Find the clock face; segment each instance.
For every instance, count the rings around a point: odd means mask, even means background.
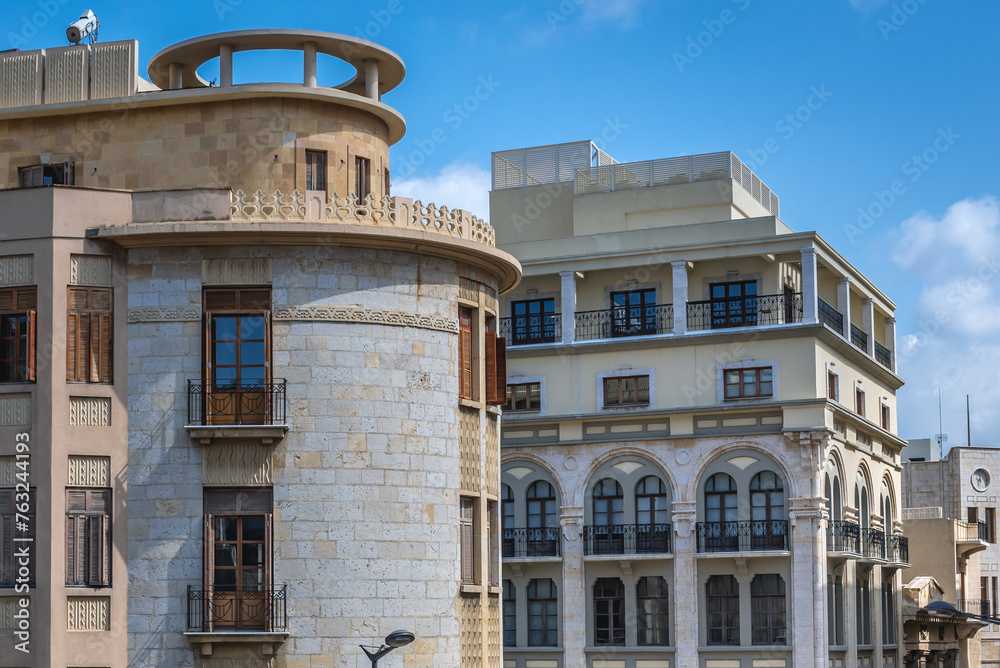
[[[990,474],[984,469],[980,468],[973,472],[971,478],[971,482],[973,487],[976,491],[983,492],[990,486]]]

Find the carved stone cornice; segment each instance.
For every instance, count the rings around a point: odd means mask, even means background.
[[[352,306],[310,306],[306,307],[281,307],[274,309],[274,321],[316,321],[373,324],[418,328],[451,333],[457,333],[457,322],[449,317],[386,309],[375,309]]]
[[[178,307],[148,307],[130,308],[127,312],[127,323],[158,322],[202,321],[202,307],[197,305]]]

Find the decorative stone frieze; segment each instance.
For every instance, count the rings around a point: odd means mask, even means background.
[[[26,393],[24,394],[12,394],[0,395],[0,427],[15,428],[27,427],[31,425],[31,395]]]
[[[302,322],[313,321],[342,322],[411,327],[453,333],[457,332],[457,324],[453,318],[387,309],[372,309],[349,306],[310,306],[308,307],[280,307],[274,310],[274,321],[297,321]]]
[[[99,456],[70,456],[68,464],[68,485],[83,487],[110,487],[110,458]]]
[[[69,397],[69,420],[71,426],[111,426],[111,399],[107,397]]]
[[[15,256],[6,256],[0,257],[0,286],[6,287],[24,285],[31,285],[34,283],[33,272],[33,255],[17,255]]]
[[[270,285],[272,281],[272,263],[271,258],[261,257],[263,258],[231,258],[202,260],[202,284],[206,286],[217,285]]]
[[[204,484],[214,486],[268,486],[272,484],[272,465],[271,454],[272,448],[259,443],[239,441],[223,441],[212,445],[203,451]]]
[[[0,599],[0,635],[11,635],[7,631],[12,631],[17,629],[17,620],[14,615],[19,608],[18,597],[4,597]]]
[[[198,306],[186,306],[182,307],[152,307],[130,308],[127,312],[127,323],[155,322],[185,322],[200,321],[202,317],[202,308]]]
[[[109,623],[110,617],[110,597],[69,597],[67,601],[67,631],[110,631]]]
[[[71,255],[70,280],[70,285],[108,287],[112,287],[112,260],[111,256],[87,255]]]
[[[0,487],[14,487],[16,484],[16,457],[13,455],[0,457]]]

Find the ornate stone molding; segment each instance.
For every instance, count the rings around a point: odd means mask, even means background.
[[[33,255],[0,256],[0,285],[5,287],[9,286],[30,285],[34,284],[33,271]]]
[[[107,397],[69,397],[70,426],[111,426],[111,399]]]
[[[31,425],[31,394],[7,394],[5,395],[0,395],[0,427],[27,427]]]
[[[109,619],[110,597],[69,597],[67,601],[67,631],[109,631]]]
[[[12,455],[0,457],[0,487],[14,487],[16,484],[16,457]]]
[[[17,620],[14,616],[16,612],[20,609],[18,601],[19,597],[4,597],[0,599],[0,631],[5,631],[16,630],[18,627]]]
[[[235,486],[266,486],[272,484],[272,470],[271,447],[248,441],[233,441],[214,444],[203,451],[204,485]]]
[[[68,470],[68,485],[83,487],[110,487],[110,457],[94,456],[70,456]]]
[[[111,256],[89,255],[71,255],[70,285],[112,287],[112,260]]]
[[[261,257],[263,258],[233,258],[202,260],[202,284],[206,286],[215,285],[272,285],[272,258]]]
[[[169,307],[152,307],[130,308],[127,312],[127,323],[157,322],[202,321],[202,306]]]
[[[281,307],[274,310],[274,321],[317,321],[388,325],[392,326],[411,327],[453,333],[457,332],[457,321],[447,317],[386,309],[371,309],[352,306],[310,306],[308,307]]]

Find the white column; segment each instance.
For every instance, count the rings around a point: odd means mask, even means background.
[[[848,341],[850,337],[850,318],[851,314],[850,299],[850,277],[844,277],[838,280],[837,303],[837,308],[843,317],[843,330],[841,333]]]
[[[228,44],[220,44],[220,60],[219,64],[220,80],[220,87],[232,87],[233,63],[233,56],[232,45]]]
[[[673,334],[682,335],[686,333],[687,329],[688,276],[688,263],[684,261],[675,261],[671,263],[673,271]]]
[[[367,97],[376,101],[380,99],[379,86],[379,79],[378,62],[372,58],[365,61],[365,74],[366,96]]]
[[[793,666],[827,666],[829,645],[826,602],[827,590],[827,560],[825,546],[825,499],[813,496],[808,498],[790,499],[790,515],[791,581],[788,588],[791,593],[791,609],[797,613],[789,617],[791,628],[791,645],[793,649]]]
[[[313,88],[317,87],[317,44],[314,42],[307,42],[303,44],[303,82],[305,86]]]
[[[587,597],[586,592],[587,586],[584,569],[582,532],[583,524],[583,509],[578,507],[563,507],[560,521],[563,528],[563,571],[562,588],[563,620],[562,636],[565,666],[586,666],[585,648],[587,644]]]
[[[885,324],[885,341],[890,353],[890,369],[898,374],[896,348],[897,348],[896,335],[896,317],[887,317]]]
[[[866,355],[873,356],[874,352],[874,303],[871,298],[867,298],[863,301],[862,310],[862,315],[863,329],[867,336],[866,351]]]
[[[818,294],[816,250],[811,247],[801,248],[802,280],[803,324],[818,324]]]
[[[169,88],[173,90],[182,89],[182,82],[183,66],[178,63],[171,63],[169,66]]]
[[[561,313],[562,343],[573,343],[575,339],[575,319],[577,300],[577,287],[576,283],[577,273],[573,271],[564,271],[559,273],[561,280]]]
[[[674,501],[672,505],[673,512],[672,519],[674,530],[674,585],[675,609],[679,616],[683,615],[683,622],[674,624],[675,666],[700,666],[698,651],[699,629],[699,595],[700,587],[694,555],[696,551],[696,502],[684,502]],[[586,665],[567,662],[565,666]]]

